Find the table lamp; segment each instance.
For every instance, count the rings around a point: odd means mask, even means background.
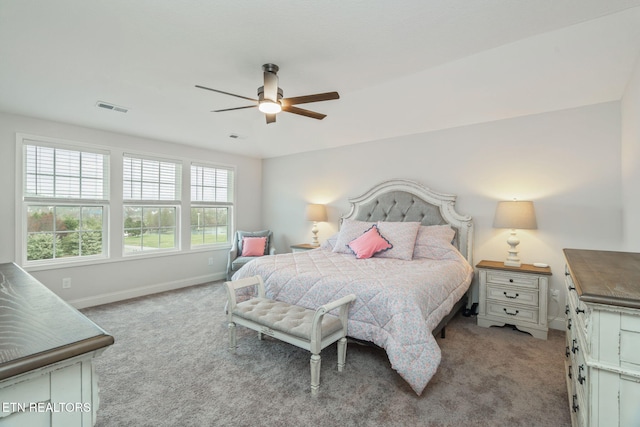
[[[306,219],[314,222],[312,230],[313,236],[313,240],[311,244],[314,246],[320,246],[317,235],[318,231],[317,222],[323,222],[327,220],[327,215],[325,205],[319,204],[308,204],[306,210]]]
[[[507,228],[511,229],[510,235],[507,242],[510,247],[508,256],[504,263],[505,266],[520,267],[521,264],[516,247],[520,242],[516,235],[516,229],[537,229],[537,225],[533,202],[531,201],[502,201],[498,202],[493,224],[493,228]]]

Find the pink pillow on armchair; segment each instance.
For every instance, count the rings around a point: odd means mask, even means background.
[[[242,243],[242,252],[241,256],[261,256],[265,254],[266,244],[267,237],[244,237]]]
[[[378,226],[374,225],[366,231],[359,237],[351,241],[348,246],[355,254],[357,259],[362,259],[371,258],[374,254],[391,249],[393,245],[379,234]]]

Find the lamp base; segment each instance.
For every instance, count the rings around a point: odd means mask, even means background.
[[[520,259],[518,257],[518,253],[517,246],[520,242],[516,235],[516,230],[512,229],[509,237],[507,241],[509,248],[508,252],[509,254],[507,258],[504,263],[505,266],[516,267],[520,267],[521,265]]]
[[[318,234],[319,229],[318,231],[317,223],[318,222],[314,221],[312,231],[313,235],[313,239],[311,245],[315,247],[319,247],[320,245],[317,234]]]

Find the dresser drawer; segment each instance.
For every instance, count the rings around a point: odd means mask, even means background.
[[[538,278],[534,276],[528,275],[517,274],[504,271],[495,272],[493,271],[487,271],[487,284],[510,285],[514,285],[520,287],[534,289],[538,289]]]
[[[500,304],[502,303],[487,301],[487,315],[503,318],[505,322],[510,323],[516,320],[519,322],[528,322],[536,324],[538,323],[538,312],[537,308],[530,308],[519,306],[515,306],[508,304]]]
[[[515,303],[534,307],[538,306],[538,290],[520,289],[508,288],[491,284],[487,284],[487,298],[493,300],[511,303]]]

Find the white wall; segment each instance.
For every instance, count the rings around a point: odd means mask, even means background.
[[[640,252],[640,57],[635,66],[634,71],[625,91],[622,101],[622,151],[621,155],[622,167],[622,191],[623,205],[624,245],[625,251]]]
[[[534,200],[539,229],[520,231],[520,257],[524,263],[548,262],[553,270],[551,289],[558,289],[561,295],[560,302],[550,301],[549,312],[553,327],[563,330],[564,304],[563,278],[564,272],[563,248],[619,250],[622,240],[620,176],[620,103],[612,102],[592,106],[365,143],[339,148],[263,160],[263,224],[273,230],[278,252],[287,251],[290,244],[309,242],[311,225],[304,218],[305,203],[324,203],[328,205],[329,222],[320,224],[320,241],[337,231],[339,217],[349,209],[347,198],[361,194],[373,185],[391,178],[411,179],[439,191],[458,195],[457,207],[460,213],[471,215],[475,222],[474,261],[506,259],[508,230],[492,229],[492,222],[497,200]]]
[[[0,230],[0,262],[20,262],[15,255],[15,241],[16,133],[24,133],[111,147],[117,153],[124,149],[161,156],[190,159],[236,166],[236,224],[239,229],[261,229],[261,160],[159,141],[141,138],[20,116],[0,113]],[[111,262],[86,266],[30,270],[35,277],[64,299],[79,307],[93,305],[223,278],[226,274],[228,247],[215,250],[182,252],[163,256],[140,259],[123,259],[116,248],[112,248]],[[62,289],[62,278],[71,278],[72,285],[71,289]],[[111,224],[112,240],[117,232],[117,226]],[[215,260],[212,266],[207,265],[210,257]]]

